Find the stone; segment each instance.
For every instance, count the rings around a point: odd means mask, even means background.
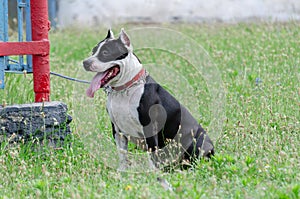
[[[67,105],[62,102],[52,101],[54,102],[47,102],[27,104],[13,105],[2,107],[0,107],[0,144],[4,141],[14,142],[18,142],[22,140],[27,141],[37,139],[40,141],[47,139],[46,140],[55,145],[63,143],[67,136],[71,134],[70,126],[69,125],[73,118],[67,113]]]

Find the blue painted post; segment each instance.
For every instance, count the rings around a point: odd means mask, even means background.
[[[26,0],[25,16],[26,24],[26,41],[32,41],[31,24],[31,17],[30,4],[30,0]],[[27,59],[26,60],[27,64],[25,68],[26,71],[28,72],[32,72],[32,55],[27,55]]]
[[[30,4],[30,0],[17,0],[17,4],[18,32],[18,41],[23,43],[24,39],[24,34],[23,30],[24,24],[24,13],[25,15],[25,23],[26,41],[32,41],[31,28],[31,17]],[[24,55],[19,55],[19,60],[17,61],[12,59],[8,59],[9,61],[8,63],[7,61],[9,71],[5,71],[7,72],[11,71],[16,72],[18,71],[21,72],[25,70],[28,72],[32,72],[32,55],[26,55],[26,64],[24,61]]]
[[[48,0],[48,5],[49,19],[51,23],[51,27],[54,29],[56,28],[57,22],[57,0]]]
[[[8,41],[8,1],[6,0],[2,0],[0,4],[0,41]],[[6,68],[7,62],[7,57],[3,56],[0,56],[0,88],[3,89],[5,85],[4,80],[4,73]]]
[[[23,3],[23,0],[18,0],[17,8],[18,24],[18,41],[23,41],[23,8],[25,7],[25,3]],[[19,55],[19,65],[16,65],[16,68],[10,68],[10,70],[21,70],[22,72],[24,63],[23,55]]]

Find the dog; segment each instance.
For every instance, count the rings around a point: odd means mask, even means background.
[[[111,120],[113,135],[117,146],[119,157],[119,171],[125,171],[130,165],[128,158],[128,141],[132,141],[150,153],[149,164],[149,168],[158,168],[162,165],[164,166],[176,161],[186,160],[191,161],[201,157],[211,157],[214,153],[214,147],[212,142],[205,131],[187,109],[182,105],[167,91],[154,80],[143,67],[139,59],[133,52],[133,48],[129,37],[126,32],[122,29],[118,38],[115,38],[112,31],[108,30],[106,38],[98,43],[92,50],[92,55],[83,61],[83,66],[86,71],[97,72],[92,80],[90,85],[86,92],[87,96],[94,97],[94,93],[101,88],[104,88],[107,94],[107,103],[106,108]]]

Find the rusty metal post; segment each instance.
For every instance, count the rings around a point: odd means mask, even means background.
[[[34,90],[35,94],[35,102],[50,101],[50,75],[49,52],[49,47],[46,51],[41,54],[35,55],[34,54],[32,58],[33,68]],[[31,0],[30,4],[31,8],[31,13],[32,35],[32,41],[40,41],[49,42],[48,37],[48,32],[50,29],[50,23],[48,20],[48,4],[47,0]]]

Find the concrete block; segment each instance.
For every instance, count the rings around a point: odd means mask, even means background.
[[[15,142],[22,141],[20,140],[28,141],[33,139],[37,139],[41,141],[46,139],[53,144],[62,143],[69,134],[71,134],[70,126],[69,125],[73,118],[67,113],[67,105],[62,102],[52,101],[54,102],[34,103],[30,104],[12,105],[4,107],[0,107],[0,143],[4,141]]]

